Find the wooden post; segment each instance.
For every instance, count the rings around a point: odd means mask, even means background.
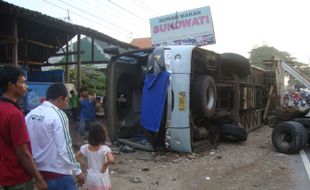
[[[264,111],[263,119],[264,121],[267,117],[268,112],[270,104],[271,101],[274,88],[274,85],[271,85],[269,91],[267,103]]]
[[[28,44],[26,40],[23,42],[24,46],[24,66],[28,67]]]
[[[81,86],[81,69],[80,71],[81,63],[80,54],[81,54],[80,52],[81,34],[78,34],[77,37],[77,53],[78,51],[77,56],[77,85],[78,95],[80,95],[79,93]]]
[[[18,31],[17,20],[16,16],[13,17],[12,28],[12,35],[13,39],[12,52],[12,64],[18,65]]]
[[[280,105],[279,106],[283,105],[283,98],[285,94],[285,89],[284,78],[285,74],[281,64],[282,64],[280,60],[277,60],[276,63],[276,92],[278,99],[276,101],[276,105]]]
[[[69,57],[68,58],[69,54],[68,56],[69,50],[69,45],[68,43],[69,39],[67,34],[66,36],[67,40],[66,45],[66,56],[65,54],[66,59],[65,72],[65,79],[66,83],[69,83],[70,78],[69,73],[69,65],[68,67]]]

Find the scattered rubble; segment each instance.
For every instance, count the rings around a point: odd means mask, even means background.
[[[190,189],[197,190],[205,190],[206,188],[211,190],[242,189],[252,190],[261,189],[270,189],[271,185],[277,189],[294,189],[294,185],[290,179],[292,171],[287,160],[287,155],[276,153],[270,141],[271,128],[266,126],[250,133],[247,141],[243,143],[223,143],[216,148],[198,153],[153,152],[142,151],[136,150],[136,152],[117,155],[117,159],[121,164],[112,165],[110,169],[116,172],[111,177],[113,189],[118,190],[150,189],[151,190],[159,189],[180,190]],[[143,178],[139,175],[143,174]]]
[[[131,179],[131,182],[134,183],[142,183],[142,181],[139,177],[135,177]]]

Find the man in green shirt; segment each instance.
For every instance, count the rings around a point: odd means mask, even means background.
[[[71,90],[70,93],[71,94],[70,101],[70,106],[72,114],[72,117],[73,121],[78,121],[78,97],[74,90]]]

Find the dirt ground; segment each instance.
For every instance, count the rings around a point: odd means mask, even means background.
[[[291,189],[296,189],[296,182],[293,177],[294,169],[291,168],[292,156],[278,153],[273,148],[270,137],[272,129],[267,126],[264,126],[250,133],[247,142],[235,144],[233,143],[221,143],[217,148],[198,153],[190,153],[190,154],[171,152],[154,152],[136,151],[132,153],[124,153],[120,151],[118,147],[111,147],[118,162],[110,167],[110,173],[113,190],[167,190],[165,189],[174,190],[223,190],[239,190],[276,189],[286,190]]]

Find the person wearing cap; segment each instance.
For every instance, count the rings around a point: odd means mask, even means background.
[[[66,114],[62,110],[68,108],[68,100],[69,102],[68,92],[65,85],[61,83],[54,83],[48,89],[46,95],[46,100],[39,106],[27,114],[26,118],[26,122],[33,149],[33,157],[42,175],[46,181],[49,190],[57,190],[61,189],[72,190],[77,190],[74,177],[75,175],[77,184],[80,186],[84,184],[84,175],[83,175],[79,165],[75,158],[72,147],[72,142],[69,133],[69,122]]]

